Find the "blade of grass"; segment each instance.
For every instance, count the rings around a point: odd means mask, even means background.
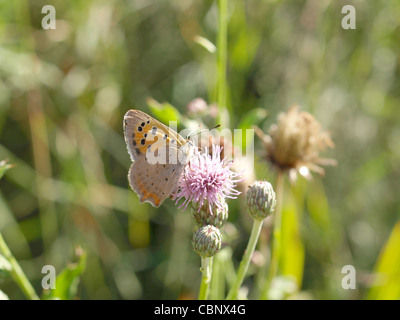
[[[227,39],[228,19],[227,15],[228,5],[228,0],[218,0],[218,6],[219,12],[218,23],[217,46],[217,104],[219,109],[217,121],[221,124],[222,122],[225,127],[229,127],[228,117],[226,117],[227,111],[227,80],[226,76],[227,68]]]
[[[367,299],[372,300],[377,300],[400,299],[400,253],[399,249],[400,243],[400,222],[397,222],[387,242],[383,248],[374,270],[376,274],[376,277],[372,287],[368,292]]]
[[[3,237],[0,232],[0,250],[1,254],[5,257],[12,267],[10,271],[11,276],[21,289],[27,298],[33,300],[40,300],[36,293],[33,287],[26,276],[19,264],[15,258],[12,254]]]

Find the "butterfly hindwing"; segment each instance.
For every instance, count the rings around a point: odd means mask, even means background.
[[[141,158],[132,164],[129,171],[128,178],[131,187],[138,195],[141,202],[148,202],[154,206],[159,207],[163,201],[171,195],[177,188],[179,179],[184,169],[184,166],[177,164],[153,164],[151,165],[143,164],[144,159]]]

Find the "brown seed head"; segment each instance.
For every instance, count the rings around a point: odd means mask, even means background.
[[[281,170],[288,171],[290,178],[295,179],[297,172],[307,177],[310,177],[309,170],[313,171],[323,175],[325,171],[318,165],[335,165],[336,161],[332,159],[319,158],[319,153],[328,147],[333,148],[334,144],[327,132],[322,131],[319,123],[310,113],[299,110],[299,106],[293,106],[286,112],[279,115],[277,124],[272,125],[267,135],[262,132],[260,128],[255,128],[256,133],[263,141],[266,152],[266,157],[268,161]]]

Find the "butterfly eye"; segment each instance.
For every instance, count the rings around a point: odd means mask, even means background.
[[[138,128],[139,133],[140,132],[144,130],[143,129],[140,125]]]
[[[145,145],[145,139],[142,139],[141,141],[141,145]]]

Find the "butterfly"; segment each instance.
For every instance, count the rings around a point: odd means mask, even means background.
[[[156,207],[159,207],[165,199],[169,197],[177,190],[179,180],[185,169],[185,168],[194,152],[195,148],[191,140],[184,138],[172,129],[142,111],[130,109],[125,115],[123,124],[124,128],[124,136],[128,151],[133,162],[129,170],[128,179],[130,186],[137,194],[141,202],[147,202]]]

